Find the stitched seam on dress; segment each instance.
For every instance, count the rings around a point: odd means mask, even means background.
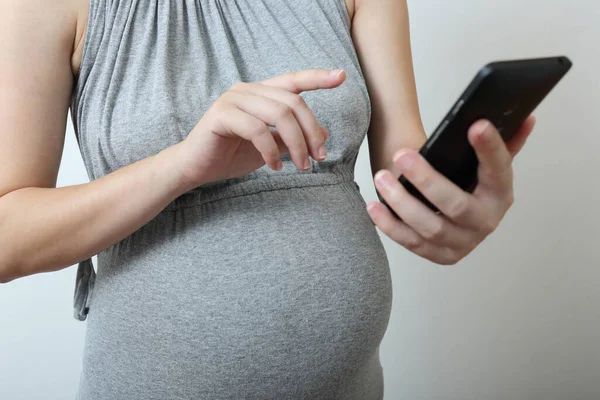
[[[340,185],[355,182],[352,180],[344,181],[332,183],[327,183],[316,185],[298,185],[292,186],[276,189],[265,189],[261,190],[251,193],[247,193],[228,196],[211,200],[204,202],[199,202],[194,204],[186,205],[182,205],[171,208],[165,209],[162,211],[175,211],[181,209],[198,207],[203,205],[212,203],[218,201],[235,198],[249,196],[265,192],[269,192],[301,188],[321,187],[325,186]]]

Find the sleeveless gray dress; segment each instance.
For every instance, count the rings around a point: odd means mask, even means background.
[[[351,38],[345,0],[91,0],[81,68],[73,93],[71,111],[80,150],[91,181],[151,155],[184,139],[211,104],[237,81],[258,81],[294,70],[310,68],[345,68],[348,80],[337,89],[302,93],[320,123],[329,130],[327,160],[313,163],[309,172],[297,171],[286,154],[281,172],[265,166],[240,178],[206,184],[179,197],[141,229],[99,254],[96,271],[89,259],[79,263],[74,298],[75,318],[87,321],[83,365],[77,400],[307,399],[375,400],[383,398],[383,377],[378,348],[386,330],[391,309],[392,288],[387,257],[354,178],[355,159],[368,129],[371,109],[365,83]]]

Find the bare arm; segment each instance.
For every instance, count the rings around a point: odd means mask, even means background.
[[[90,183],[62,188],[55,188],[63,145],[69,99],[81,52],[82,16],[88,15],[80,9],[86,0],[0,0],[0,144],[0,203],[0,283],[37,273],[58,270],[86,259],[128,236],[151,220],[172,201],[183,193],[209,182],[245,175],[268,163],[275,170],[281,153],[291,153],[297,168],[302,169],[309,156],[322,161],[318,151],[328,136],[299,94],[304,91],[334,88],[342,83],[346,76],[337,71],[321,70],[292,71],[260,82],[237,83],[217,99],[184,140],[155,155],[128,166]],[[276,127],[276,133],[269,131],[268,126]]]
[[[121,169],[91,183],[55,189],[63,147],[69,100],[73,82],[73,71],[77,66],[84,26],[81,22],[81,2],[72,0],[0,0],[0,105],[0,283],[28,275],[61,269],[94,255],[132,233],[156,216],[171,201],[190,188],[182,184],[179,173],[170,162],[175,146],[156,155]]]
[[[392,162],[393,154],[403,147],[419,149],[425,141],[426,137],[420,115],[414,76],[410,40],[408,11],[406,0],[354,0],[353,8],[352,29],[353,40],[364,72],[372,103],[372,118],[368,137],[372,174],[384,168],[396,172]]]
[[[371,164],[376,190],[401,219],[395,218],[387,207],[377,201],[370,201],[366,208],[372,220],[383,233],[412,252],[433,262],[444,265],[454,264],[465,257],[496,228],[513,202],[512,159],[522,148],[535,123],[535,119],[530,117],[507,146],[494,126],[487,121],[478,121],[466,132],[479,160],[478,178],[479,184],[472,194],[462,190],[433,168],[417,151],[426,141],[418,107],[410,46],[408,13],[406,0],[354,0],[353,35],[373,102],[373,119],[369,136]],[[398,175],[403,175],[430,201],[439,208],[440,213],[435,213],[414,197],[398,182]]]

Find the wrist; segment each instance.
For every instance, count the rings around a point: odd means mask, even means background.
[[[154,156],[155,167],[161,176],[161,181],[165,182],[167,186],[167,191],[171,193],[176,197],[200,186],[204,182],[191,180],[186,171],[183,163],[182,150],[184,141],[163,150]]]

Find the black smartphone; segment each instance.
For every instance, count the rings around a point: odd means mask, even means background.
[[[499,131],[505,142],[513,136],[526,119],[570,69],[573,63],[565,56],[497,61],[483,66],[420,150],[420,154],[438,171],[465,191],[472,193],[477,184],[478,159],[473,148],[468,141],[467,134],[468,130],[473,123],[480,119],[489,119]],[[437,212],[437,207],[421,194],[404,176],[400,176],[399,181],[413,196],[420,200],[431,209]],[[380,201],[388,207],[396,217],[400,218],[387,204],[377,191]]]

